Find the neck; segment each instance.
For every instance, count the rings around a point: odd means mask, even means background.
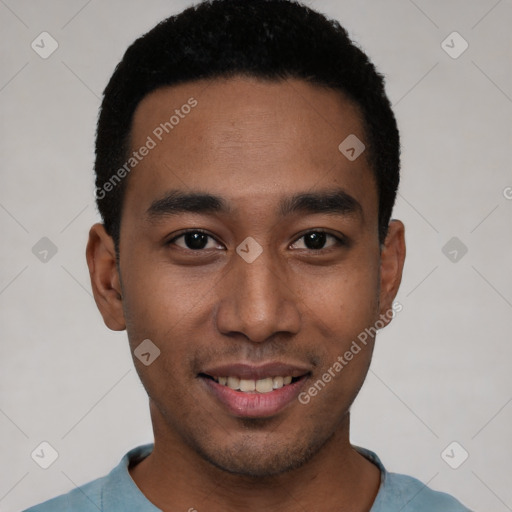
[[[216,467],[201,457],[181,440],[172,435],[164,428],[159,428],[159,422],[154,423],[155,443],[153,452],[139,464],[129,470],[133,480],[147,498],[164,512],[179,511],[237,512],[242,509],[247,512],[259,512],[263,510],[285,512],[295,512],[299,509],[320,511],[347,510],[358,512],[369,512],[377,494],[380,483],[380,471],[376,466],[361,455],[349,443],[349,414],[339,428],[316,454],[307,462],[300,467],[278,475],[259,477],[232,474]]]

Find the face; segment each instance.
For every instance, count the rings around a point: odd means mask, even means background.
[[[350,134],[365,142],[365,136],[357,108],[339,93],[297,80],[267,82],[245,78],[189,83],[155,91],[140,103],[133,118],[131,148],[141,157],[128,178],[121,223],[119,273],[111,240],[99,224],[92,228],[88,256],[96,300],[109,328],[127,330],[132,353],[145,340],[151,340],[149,354],[158,348],[160,355],[146,366],[135,356],[134,363],[150,399],[156,442],[165,442],[229,472],[250,475],[273,475],[299,466],[319,452],[339,432],[348,430],[348,411],[366,376],[374,342],[369,336],[350,360],[344,356],[361,334],[389,310],[399,284],[403,259],[403,225],[394,222],[384,246],[378,243],[378,191],[364,152],[352,162],[337,147]]]

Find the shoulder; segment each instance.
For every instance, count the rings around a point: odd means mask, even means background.
[[[153,512],[158,511],[145,497],[130,477],[129,472],[130,465],[137,463],[151,453],[154,444],[148,444],[131,449],[122,459],[120,463],[107,475],[89,482],[66,493],[23,511],[27,512],[96,512],[101,511],[112,512],[132,510]]]
[[[413,477],[401,474],[388,472],[377,455],[373,451],[357,446],[353,446],[358,452],[377,466],[381,472],[381,485],[373,506],[370,512],[395,512],[399,510],[403,512],[430,512],[434,511],[443,512],[472,512],[453,497],[445,493],[432,490],[425,484]]]
[[[382,497],[383,511],[388,509],[384,506],[395,507],[400,505],[402,512],[430,512],[433,510],[445,512],[469,512],[471,511],[453,497],[445,493],[432,490],[426,485],[413,477],[401,474],[393,473],[386,473],[382,489],[383,493]]]
[[[26,510],[23,512],[68,512],[71,510],[74,512],[98,512],[98,510],[103,510],[102,505],[102,491],[106,477],[102,477],[92,481],[78,488],[76,488],[67,493],[54,498]]]

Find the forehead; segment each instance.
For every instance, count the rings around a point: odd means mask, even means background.
[[[290,194],[335,187],[342,188],[376,212],[377,194],[374,180],[364,151],[355,161],[339,150],[340,143],[355,138],[364,144],[365,136],[359,109],[341,93],[296,79],[269,81],[244,77],[187,83],[156,90],[143,99],[135,111],[131,134],[131,152],[151,146],[129,177],[126,193],[125,204],[136,198],[138,203],[148,204],[170,189],[208,192],[235,202],[256,202],[264,208]]]

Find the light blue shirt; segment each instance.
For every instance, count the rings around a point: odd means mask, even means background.
[[[128,467],[137,463],[151,453],[154,444],[148,444],[133,449],[124,456],[119,464],[107,475],[34,507],[28,509],[24,512],[146,512],[162,512],[149,501],[136,485],[129,474]],[[387,472],[376,454],[363,448],[354,447],[364,456],[380,468],[381,474],[381,483],[379,491],[370,512],[471,512],[454,498],[444,493],[433,491],[419,481],[409,476]]]

